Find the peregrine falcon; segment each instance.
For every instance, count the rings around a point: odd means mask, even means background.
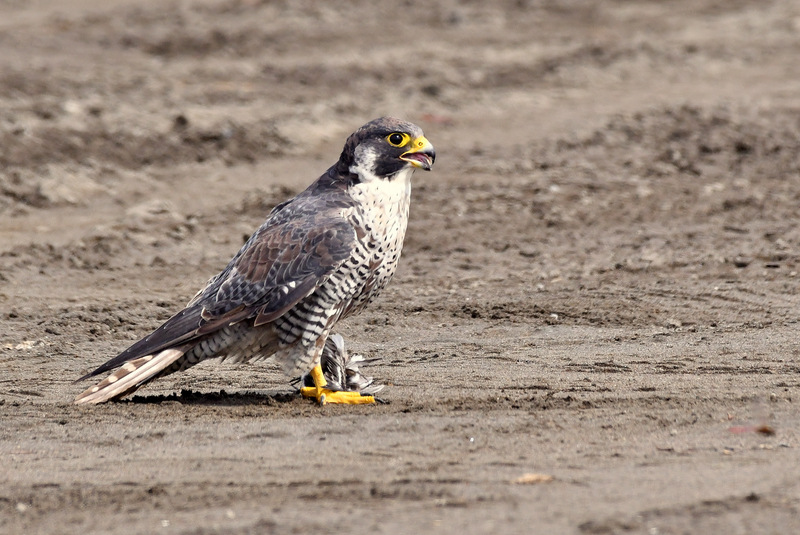
[[[328,387],[320,362],[328,338],[338,321],[363,309],[387,285],[397,268],[408,220],[411,180],[414,169],[430,170],[435,160],[434,148],[417,125],[386,116],[365,124],[348,138],[338,161],[302,193],[276,206],[222,272],[212,278],[187,306],[150,334],[81,379],[88,379],[113,369],[113,373],[76,397],[75,404],[99,403],[124,397],[156,378],[187,369],[201,361],[216,357],[240,363],[273,357],[290,377],[308,374],[313,385],[301,388],[302,395],[315,398],[319,403],[374,403],[374,396]],[[334,338],[328,352],[345,356],[343,342]]]

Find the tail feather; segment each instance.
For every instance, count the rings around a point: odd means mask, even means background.
[[[138,389],[141,385],[154,378],[161,372],[183,356],[191,345],[177,348],[166,349],[154,354],[144,356],[126,362],[111,374],[96,385],[88,389],[75,398],[74,403],[79,404],[95,404],[122,397]]]

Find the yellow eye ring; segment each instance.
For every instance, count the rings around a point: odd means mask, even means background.
[[[401,147],[405,145],[409,142],[410,138],[408,134],[397,132],[389,134],[386,138],[387,142],[391,145],[397,147]]]

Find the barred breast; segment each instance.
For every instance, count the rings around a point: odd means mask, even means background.
[[[355,228],[363,230],[363,235],[359,233],[359,243],[362,250],[358,256],[361,260],[355,273],[351,269],[352,276],[363,283],[359,291],[348,304],[343,316],[358,311],[375,298],[394,276],[399,262],[408,221],[411,185],[410,180],[412,171],[402,172],[390,180],[376,180],[360,187],[354,187],[350,193],[356,200],[360,208],[352,214],[351,221]]]
[[[356,202],[356,206],[346,210],[342,213],[356,231],[357,241],[350,258],[312,294],[274,322],[283,346],[291,345],[301,342],[291,354],[275,356],[283,364],[285,372],[292,374],[299,370],[304,370],[313,365],[314,345],[320,337],[327,337],[329,329],[339,320],[360,310],[379,294],[392,278],[397,268],[408,221],[410,197],[410,172],[400,172],[393,180],[376,180],[355,185],[348,192]]]

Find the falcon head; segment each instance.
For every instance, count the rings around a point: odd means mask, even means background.
[[[410,172],[418,168],[430,171],[435,159],[435,152],[433,146],[424,136],[421,128],[411,123],[390,117],[383,117],[365,124],[348,138],[339,161],[340,169],[358,176],[361,181],[368,181],[376,179],[391,179],[403,171]]]

